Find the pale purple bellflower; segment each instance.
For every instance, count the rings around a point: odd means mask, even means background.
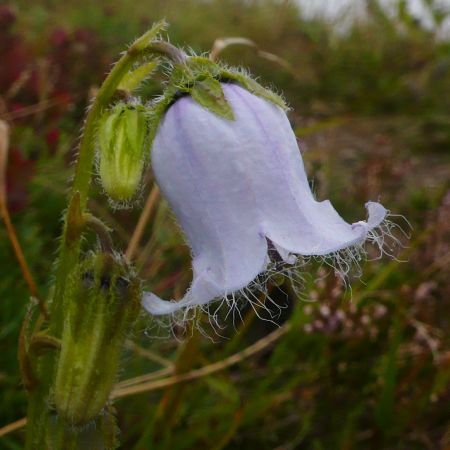
[[[175,214],[191,248],[193,257],[193,278],[191,286],[180,301],[166,301],[149,292],[144,292],[143,303],[146,310],[154,315],[168,314],[198,306],[205,306],[214,300],[227,298],[244,289],[271,266],[271,254],[276,250],[278,259],[287,265],[294,264],[299,257],[337,255],[346,248],[350,257],[368,240],[382,245],[382,234],[379,227],[383,225],[388,211],[378,202],[367,202],[368,220],[349,224],[342,219],[328,200],[318,202],[311,192],[296,139],[285,112],[278,106],[233,83],[222,83],[223,92],[234,113],[235,120],[226,120],[200,105],[190,96],[180,97],[166,112],[158,128],[152,147],[152,165],[157,182]]]

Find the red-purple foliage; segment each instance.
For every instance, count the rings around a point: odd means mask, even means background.
[[[2,65],[0,72],[0,118],[10,122],[13,130],[21,129],[20,133],[12,135],[12,147],[8,168],[8,195],[12,211],[18,211],[25,207],[27,194],[26,184],[31,177],[35,161],[43,150],[54,155],[60,142],[63,119],[81,120],[88,100],[89,87],[100,84],[99,74],[105,73],[109,57],[102,54],[98,37],[95,33],[87,29],[68,30],[61,27],[56,27],[34,42],[27,41],[17,28],[17,16],[13,9],[4,5],[0,9],[0,58]],[[24,143],[25,135],[34,137],[31,150],[28,141]],[[33,158],[25,156],[31,151]],[[22,133],[23,129],[28,129],[28,133]]]

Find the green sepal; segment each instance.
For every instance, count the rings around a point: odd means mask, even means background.
[[[229,68],[219,63],[212,61],[205,57],[193,56],[187,59],[185,64],[180,64],[173,67],[170,80],[165,89],[162,97],[154,107],[153,112],[152,128],[159,123],[160,118],[180,94],[191,95],[198,103],[219,116],[232,120],[234,116],[231,106],[227,102],[221,87],[221,83],[236,83],[253,94],[262,98],[280,107],[285,110],[289,109],[282,97],[262,86],[256,81],[240,70]]]
[[[129,92],[131,92],[138,88],[141,83],[153,73],[158,66],[160,60],[154,60],[140,66],[136,69],[130,72],[123,77],[118,87],[118,90]]]
[[[180,64],[173,67],[170,77],[169,83],[166,89],[168,89],[170,93],[174,91],[189,92],[197,80],[198,82],[208,77],[219,79],[222,69],[219,64],[208,59],[208,58],[196,56],[192,56],[186,59],[185,64]]]
[[[226,99],[220,82],[209,76],[202,80],[196,81],[190,93],[193,99],[199,104],[215,114],[228,120],[234,120],[234,114],[230,105]]]
[[[67,281],[64,300],[66,315],[61,338],[61,350],[58,358],[54,389],[54,401],[56,410],[61,417],[73,424],[82,425],[96,418],[106,405],[117,376],[120,355],[124,340],[131,329],[140,311],[141,285],[139,280],[125,263],[108,253],[91,254],[75,267]]]
[[[197,56],[193,56],[188,58],[186,64],[189,69],[198,76],[205,76],[209,75],[215,78],[219,78],[223,69],[220,64],[209,59],[205,57]]]
[[[225,80],[230,80],[235,82],[245,89],[251,93],[268,101],[278,106],[284,110],[288,110],[289,108],[285,102],[282,97],[270,90],[265,88],[252,78],[242,73],[228,70],[224,70],[222,73],[222,78]]]
[[[262,98],[280,107],[284,110],[290,109],[281,97],[275,93],[265,88],[241,70],[231,68],[202,56],[190,56],[184,64],[178,64],[173,67],[170,79],[161,97],[149,111],[149,136],[148,143],[150,147],[156,134],[160,122],[164,114],[179,97],[185,95],[191,95],[195,101],[213,113],[229,120],[234,120],[234,115],[231,105],[226,101],[221,84],[226,83],[236,83],[253,94]]]

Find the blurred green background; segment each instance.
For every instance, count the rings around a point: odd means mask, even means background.
[[[436,35],[448,14],[433,0],[422,1],[435,25],[425,29],[403,1],[392,0],[389,14],[376,0],[359,1],[365,14],[333,20],[303,15],[296,2],[276,0],[143,0],[90,1],[20,0],[0,5],[0,117],[11,126],[11,144],[7,174],[8,205],[20,240],[42,296],[48,295],[66,198],[83,117],[90,98],[121,51],[156,20],[167,17],[171,42],[201,53],[209,51],[218,37],[245,37],[255,42],[260,51],[244,46],[229,46],[219,56],[225,62],[246,67],[264,84],[283,92],[293,109],[289,115],[300,142],[307,171],[319,199],[328,198],[349,222],[363,218],[365,201],[378,199],[394,213],[406,216],[413,230],[399,217],[394,220],[412,235],[405,248],[394,251],[397,258],[367,261],[362,278],[353,280],[351,291],[325,267],[309,264],[299,298],[284,279],[269,287],[272,299],[283,307],[273,321],[287,326],[276,341],[250,356],[240,353],[240,362],[186,382],[125,396],[116,402],[123,449],[374,449],[450,449],[450,285],[450,42]],[[205,316],[197,318],[202,330],[155,322],[144,315],[126,349],[120,380],[155,372],[153,380],[194,370],[232,356],[277,329],[269,320],[260,320],[252,308],[242,304],[242,320],[220,312],[222,328],[212,327]],[[30,297],[2,223],[0,227],[0,427],[21,418],[26,414],[26,395],[22,389],[16,353],[19,329]],[[148,287],[167,298],[182,295],[190,281],[190,254],[164,201],[157,202],[135,260]],[[117,247],[126,249],[152,182],[150,172],[142,201],[133,211],[112,211],[96,186],[90,209],[115,229]],[[0,449],[22,449],[23,429],[0,437]],[[147,97],[160,93],[165,74],[160,73],[141,90]]]

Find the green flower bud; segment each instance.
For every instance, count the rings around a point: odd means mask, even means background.
[[[113,201],[125,202],[133,198],[139,188],[145,159],[144,155],[147,131],[147,118],[143,107],[120,104],[110,111],[106,112],[100,120],[98,133],[99,155],[99,172],[103,188]]]
[[[56,409],[60,415],[71,423],[81,425],[94,419],[101,411],[107,402],[116,378],[121,349],[126,335],[139,314],[141,290],[138,278],[130,274],[130,270],[108,253],[101,253],[89,257],[78,265],[69,278],[63,305],[67,311],[61,339],[61,350],[57,364],[54,398]]]

